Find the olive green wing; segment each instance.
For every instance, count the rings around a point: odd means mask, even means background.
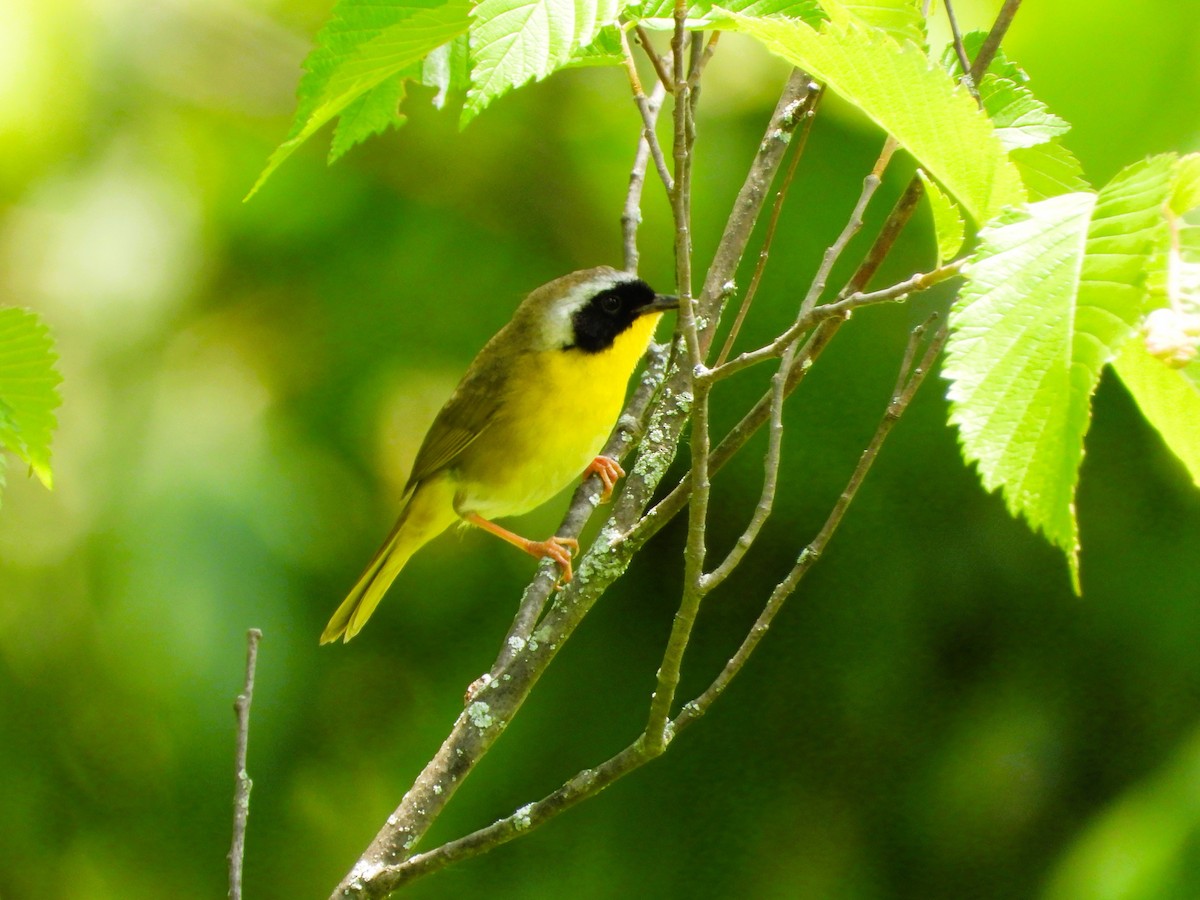
[[[498,352],[503,343],[503,330],[481,351],[433,422],[420,447],[406,489],[451,464],[489,428],[501,406],[512,365],[515,361],[513,354]]]

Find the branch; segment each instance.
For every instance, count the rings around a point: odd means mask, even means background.
[[[679,716],[668,727],[668,734],[675,734],[704,714],[741,669],[769,627],[771,621],[809,568],[816,562],[836,530],[892,428],[906,410],[945,342],[944,328],[929,346],[918,368],[912,368],[915,349],[927,326],[923,325],[912,331],[897,384],[884,416],[849,481],[817,537],[804,549],[792,571],[773,591],[762,614],[740,648],[710,687],[699,697],[685,705]],[[428,852],[416,855],[396,868],[393,887],[401,886],[452,864],[479,855],[540,826],[660,755],[668,742],[655,746],[644,736],[598,766],[580,771],[559,789],[537,801],[522,806],[508,816]]]
[[[750,284],[739,308],[716,362],[718,367],[725,362],[730,353],[754,298],[766,266],[784,201],[790,187],[800,159],[805,149],[819,103],[823,93],[823,87],[807,95],[803,112],[804,124],[796,141],[796,146],[780,189],[776,195],[763,243]]]
[[[648,99],[644,93],[630,49],[627,36],[623,29],[619,29],[619,33],[623,52],[623,62],[630,84],[634,100],[643,121],[643,139],[647,144],[661,180],[670,196],[674,191],[674,184],[670,173],[667,168],[663,153],[655,131],[657,115],[652,114]]]
[[[643,132],[639,140],[630,176],[628,189],[621,219],[624,253],[624,267],[627,272],[637,273],[639,257],[637,245],[637,233],[641,220],[640,204],[651,148],[650,143]],[[647,100],[646,107],[652,123],[656,123],[665,97],[666,90],[660,83],[655,86]]]
[[[708,371],[705,377],[714,381],[721,380],[759,362],[778,357],[802,334],[826,319],[840,317],[861,307],[889,302],[902,302],[915,293],[919,293],[947,280],[961,275],[967,259],[961,258],[926,273],[918,273],[899,283],[871,292],[857,292],[838,300],[814,307],[808,314],[800,317],[771,343],[752,351],[747,351],[725,364]]]
[[[947,332],[944,326],[937,332],[916,368],[911,367],[916,349],[927,327],[927,322],[911,332],[895,387],[886,410],[872,438],[823,526],[814,539],[804,548],[790,572],[775,588],[762,612],[742,643],[717,677],[703,693],[685,705],[674,721],[676,733],[703,716],[741,670],[768,630],[774,618],[807,572],[820,558],[875,461],[886,438],[905,411],[931,369],[946,340]]]
[[[966,51],[953,7],[952,0],[944,0],[944,5],[950,25],[953,45],[963,73],[962,81],[978,103],[980,99],[977,86],[971,70],[971,65]]]
[[[234,707],[237,723],[235,759],[236,782],[234,804],[233,834],[231,848],[228,855],[229,865],[229,897],[233,900],[242,900],[242,874],[250,796],[252,783],[247,771],[247,761],[250,713],[253,695],[258,646],[262,636],[261,630],[252,627],[247,633],[247,656],[244,687],[235,699]]]
[[[636,462],[606,524],[580,564],[576,578],[558,594],[549,612],[528,638],[512,642],[511,651],[501,651],[507,661],[493,669],[490,682],[479,689],[476,698],[456,720],[447,738],[361,857],[331,897],[382,898],[397,884],[402,865],[461,783],[500,736],[562,644],[610,584],[622,575],[635,549],[620,539],[638,520],[670,464],[691,408],[690,374],[679,365],[669,367]],[[797,115],[807,94],[816,88],[803,73],[795,71],[785,86],[729,217],[698,302],[701,345],[707,346],[721,306],[729,295],[733,277],[779,165],[783,150],[799,122]],[[526,593],[523,603],[539,610],[551,591],[553,579],[544,568]],[[582,490],[573,499],[566,523],[585,521],[593,506]],[[564,525],[559,533],[571,535],[573,526]]]
[[[660,83],[667,92],[673,92],[674,88],[670,74],[667,70],[662,58],[655,51],[649,34],[642,24],[636,24],[635,32],[646,56],[652,64]]]

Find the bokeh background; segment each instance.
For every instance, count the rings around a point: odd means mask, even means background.
[[[481,533],[442,537],[415,558],[365,632],[349,646],[317,647],[317,633],[387,529],[421,433],[471,357],[529,288],[573,268],[621,261],[618,220],[638,123],[619,70],[575,70],[505,98],[462,133],[417,90],[409,124],[326,169],[321,139],[295,155],[251,203],[241,199],[288,125],[301,60],[331,5],[324,0],[5,0],[0,7],[0,302],[36,308],[57,334],[64,378],[53,493],[12,470],[0,513],[0,897],[211,898],[224,894],[233,780],[233,698],[241,683],[246,628],[264,629],[249,758],[254,783],[246,878],[250,898],[324,897],[384,820],[459,711],[464,687],[491,663],[532,563]],[[933,378],[897,430],[829,551],[727,696],[662,759],[535,834],[413,886],[411,897],[1146,898],[1200,897],[1200,497],[1113,378],[1101,384],[1079,492],[1084,598],[1072,596],[1062,558],[981,490],[945,425],[944,384]],[[640,726],[678,594],[682,535],[673,527],[632,567],[561,653],[522,714],[451,806],[433,837],[452,837],[504,815],[626,744]],[[1067,140],[1097,184],[1143,154],[1200,147],[1200,7],[1171,1],[1059,0],[1022,9],[1007,45],[1052,108],[1076,125]],[[855,316],[789,407],[784,486],[774,521],[740,579],[705,608],[685,671],[685,695],[705,685],[834,500],[885,404],[907,327],[948,301],[943,294]],[[882,138],[835,101],[819,117],[743,347],[778,328],[847,213]],[[696,174],[696,244],[702,270],[786,71],[737,40],[723,41],[703,89]],[[716,482],[714,546],[726,547],[748,513],[760,466],[758,444]],[[643,276],[665,288],[671,273],[666,201],[651,182],[642,234]],[[932,237],[920,218],[882,279],[931,265]],[[764,384],[758,372],[719,392],[719,422],[730,422]],[[517,523],[528,534],[550,533],[566,500]],[[968,28],[986,24],[997,2],[957,3]],[[899,165],[873,215],[876,224],[909,174]]]

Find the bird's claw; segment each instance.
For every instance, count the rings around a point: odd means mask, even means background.
[[[601,480],[603,488],[599,501],[601,504],[606,503],[611,499],[616,481],[625,476],[625,472],[616,460],[606,456],[601,455],[594,458],[585,470],[583,477],[586,478],[592,474],[596,474]]]

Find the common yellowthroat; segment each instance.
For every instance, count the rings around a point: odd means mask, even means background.
[[[418,549],[458,520],[478,526],[537,558],[550,557],[561,566],[563,582],[571,580],[571,552],[579,547],[572,539],[526,540],[490,520],[530,511],[555,495],[579,473],[600,475],[606,500],[616,479],[625,474],[615,460],[598,455],[622,409],[629,377],[647,348],[662,311],[678,307],[678,298],[660,295],[638,277],[606,266],[567,274],[533,291],[518,307],[511,320],[481,349],[425,436],[404,491],[396,524],[321,635],[320,643],[351,639],[360,631],[403,566]]]

